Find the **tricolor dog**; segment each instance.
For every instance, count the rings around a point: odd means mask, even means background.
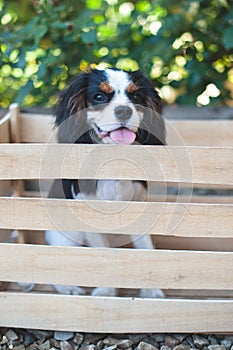
[[[93,69],[77,76],[66,90],[61,93],[56,114],[56,125],[58,129],[58,141],[62,143],[94,144],[147,145],[165,145],[165,129],[164,122],[161,112],[161,101],[157,92],[147,78],[139,71],[131,72],[115,69],[98,70]],[[66,199],[95,199],[129,201],[144,201],[147,197],[147,183],[142,181],[110,180],[74,180],[64,179],[62,183]],[[95,247],[110,247],[111,243],[107,235],[91,233],[75,232],[70,233],[47,231],[46,236],[47,244],[72,246],[84,244]],[[143,235],[137,239],[132,238],[135,248],[153,249],[153,244],[150,236]],[[84,289],[79,287],[55,286],[59,292],[69,294],[85,294]],[[92,295],[115,295],[115,289],[99,286],[93,290]],[[162,290],[142,290],[139,295],[151,297],[163,297]]]

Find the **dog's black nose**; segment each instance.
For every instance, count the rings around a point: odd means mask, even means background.
[[[115,112],[115,116],[119,119],[123,121],[127,121],[131,116],[133,111],[132,110],[129,106],[125,106],[123,105],[121,106],[117,106],[114,111]]]

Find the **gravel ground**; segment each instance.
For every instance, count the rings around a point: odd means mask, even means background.
[[[149,334],[99,334],[81,333],[35,330],[0,328],[0,350],[6,350],[10,349],[19,350],[54,350],[58,349],[65,350],[122,350],[193,350],[233,350],[233,335],[213,334],[209,335],[205,334],[161,334],[157,333]]]

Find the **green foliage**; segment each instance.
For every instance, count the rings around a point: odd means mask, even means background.
[[[0,106],[6,107],[13,101],[26,105],[54,105],[58,91],[63,89],[72,77],[89,66],[101,68],[112,66],[129,70],[142,69],[160,89],[162,95],[168,103],[197,104],[205,105],[211,103],[230,104],[233,81],[233,9],[231,0],[159,0],[155,1],[137,0],[83,0],[74,2],[70,0],[22,0],[0,1]]]

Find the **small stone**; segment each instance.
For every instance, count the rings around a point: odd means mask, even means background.
[[[72,337],[73,339],[74,334],[73,332],[57,331],[55,331],[54,334],[54,338],[57,340],[61,341],[70,340]]]
[[[227,350],[230,349],[231,345],[232,345],[232,341],[228,338],[225,338],[221,340],[221,345],[225,346]]]
[[[210,345],[217,345],[218,343],[218,342],[215,336],[211,335],[210,336],[209,334],[208,339],[210,343]]]
[[[124,340],[120,340],[117,345],[118,348],[125,350],[133,346],[133,344],[130,340],[126,339],[122,339]]]
[[[3,345],[8,343],[8,340],[6,336],[4,336],[6,335],[2,336],[2,338],[0,342],[0,345]]]
[[[209,345],[208,348],[210,350],[226,350],[226,347],[224,345],[220,345],[216,344],[218,345]]]
[[[32,344],[29,346],[29,350],[38,350],[38,345],[36,344]]]
[[[117,345],[119,343],[119,339],[109,336],[103,340],[103,343],[106,345],[112,346],[113,345]]]
[[[161,350],[171,350],[172,348],[166,345],[162,345],[160,349]]]
[[[60,341],[57,340],[53,338],[51,338],[50,341],[51,347],[59,349],[60,347]]]
[[[25,346],[21,344],[21,345],[18,346],[14,346],[13,349],[16,350],[25,350]]]
[[[154,334],[153,337],[155,340],[155,341],[159,343],[164,341],[164,339],[165,335],[161,333],[162,334]]]
[[[117,349],[117,345],[116,344],[114,345],[105,347],[104,349],[107,350],[116,350]]]
[[[7,337],[8,341],[12,342],[16,340],[18,340],[18,336],[13,330],[9,329],[6,333],[5,336]]]
[[[143,341],[141,341],[138,346],[137,349],[138,350],[158,350],[156,347],[150,344]]]
[[[80,348],[80,350],[95,350],[96,348],[97,347],[93,344],[89,345],[82,345]]]
[[[193,335],[193,340],[195,347],[197,347],[199,349],[203,349],[204,347],[209,345],[209,340],[205,338],[198,335]]]
[[[129,337],[129,339],[133,344],[135,346],[137,345],[146,338],[146,335],[144,334],[130,334]]]
[[[42,330],[30,330],[30,331],[36,338],[36,339],[40,340],[42,339],[46,340],[49,336],[49,332]]]
[[[190,336],[188,336],[185,341],[189,344],[191,348],[195,349],[195,344],[194,346],[193,338]]]
[[[106,337],[106,334],[102,334],[88,333],[87,335],[86,333],[83,341],[84,344],[94,344]]]
[[[48,340],[38,346],[38,350],[49,350],[51,346],[50,345],[50,341]]]
[[[174,337],[178,340],[179,340],[180,343],[182,343],[188,335],[189,334],[183,334],[178,333],[174,334]]]
[[[178,339],[175,338],[171,336],[167,335],[166,335],[164,339],[165,346],[166,345],[172,348],[174,348],[177,344],[178,346],[179,342]]]
[[[102,350],[104,348],[104,344],[102,340],[98,341],[98,342],[96,346],[96,350]]]
[[[188,345],[182,344],[178,344],[180,345],[175,346],[173,350],[190,350],[190,346]]]
[[[35,342],[36,338],[34,334],[30,332],[26,332],[24,338],[24,345],[27,346],[28,346]]]
[[[72,341],[77,345],[81,345],[84,339],[84,338],[83,334],[79,333],[76,333],[75,336],[74,336]]]
[[[68,341],[61,341],[60,344],[60,349],[63,350],[73,350],[72,346],[71,345]]]

